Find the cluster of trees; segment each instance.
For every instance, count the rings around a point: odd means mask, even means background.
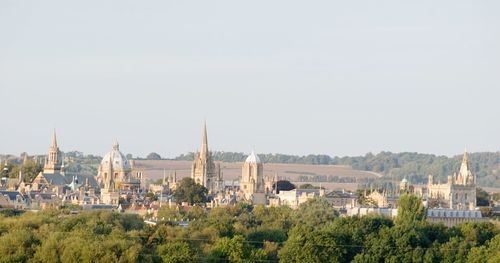
[[[369,153],[364,156],[346,157],[333,157],[326,155],[313,155],[301,156],[281,154],[259,154],[259,158],[266,163],[287,163],[312,164],[349,165],[355,169],[369,171],[377,172],[399,180],[405,177],[410,177],[412,181],[419,182],[426,182],[428,174],[435,175],[437,180],[445,181],[447,176],[459,171],[462,158],[462,154],[452,157],[406,152],[401,153],[383,152],[376,154]],[[500,187],[500,176],[499,172],[500,166],[500,152],[485,152],[481,153],[473,153],[469,154],[469,158],[472,168],[478,179],[478,184],[485,186],[491,186]],[[215,152],[214,156],[216,160],[227,162],[240,162],[244,161],[247,155],[243,153],[233,152]],[[176,160],[193,160],[193,153],[178,156]]]
[[[412,262],[500,262],[500,229],[492,223],[467,223],[449,229],[442,225],[430,224],[425,221],[425,210],[418,197],[409,195],[401,198],[399,214],[396,220],[376,216],[354,217],[340,217],[324,199],[314,199],[302,204],[296,211],[286,207],[266,207],[241,204],[230,207],[219,207],[209,211],[197,206],[185,210],[165,207],[159,211],[159,216],[170,219],[164,223],[154,226],[145,225],[139,216],[104,211],[84,212],[74,216],[64,209],[20,214],[13,211],[0,213],[0,262]],[[188,228],[176,225],[174,219],[190,220]]]
[[[9,163],[7,167],[7,174],[6,176],[10,178],[18,178],[20,173],[22,174],[24,182],[30,182],[43,170],[43,166],[41,164],[37,164],[35,161],[31,160],[27,160],[26,162],[19,164]]]

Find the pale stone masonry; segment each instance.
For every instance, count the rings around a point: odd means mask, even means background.
[[[191,178],[197,183],[207,188],[210,194],[216,194],[216,193],[224,190],[221,168],[220,167],[220,163],[215,164],[213,157],[212,152],[209,151],[208,145],[208,141],[206,123],[205,123],[203,128],[202,137],[202,146],[200,151],[194,154],[194,160],[192,166],[191,174]]]
[[[452,176],[448,176],[446,184],[435,184],[433,181],[433,176],[429,174],[428,183],[428,190],[427,194],[429,202],[435,201],[440,207],[461,210],[474,210],[476,207],[476,180],[470,169],[467,151],[465,151],[459,173]]]
[[[263,171],[263,165],[261,161],[257,155],[253,151],[247,158],[242,167],[242,173],[240,181],[240,191],[243,198],[245,200],[255,204],[266,204],[265,185]]]

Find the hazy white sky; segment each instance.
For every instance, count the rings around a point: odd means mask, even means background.
[[[3,117],[0,132],[0,152],[18,154],[24,151],[32,154],[46,152],[53,128],[57,129],[60,146],[62,151],[78,150],[88,153],[103,154],[109,150],[115,137],[119,140],[123,152],[143,156],[154,151],[168,158],[194,150],[201,144],[201,129],[204,118],[208,121],[209,144],[213,150],[272,152],[299,154],[355,155],[381,151],[414,151],[439,154],[460,154],[465,145],[472,151],[497,151],[500,147],[500,1],[494,1],[243,1],[101,1],[30,1],[0,0],[0,110]]]

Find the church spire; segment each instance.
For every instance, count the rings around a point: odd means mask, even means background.
[[[458,176],[459,177],[455,179],[459,182],[458,183],[462,185],[473,184],[474,178],[469,166],[469,159],[467,151],[467,149],[465,149],[462,162]]]
[[[56,135],[56,131],[54,128],[53,134],[51,146],[51,148],[55,149],[58,148]]]
[[[60,163],[61,159],[60,152],[58,147],[56,133],[55,129],[54,128],[51,144],[49,148],[48,153],[45,160],[44,171],[44,173],[51,174],[61,173],[61,167]]]
[[[202,135],[202,145],[200,155],[201,153],[201,159],[205,161],[208,156],[208,147],[207,130],[206,122],[205,120]]]

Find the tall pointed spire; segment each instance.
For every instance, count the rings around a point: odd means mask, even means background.
[[[473,176],[469,166],[469,159],[467,151],[465,148],[463,158],[459,173],[456,179],[457,180],[459,184],[466,185],[471,182],[472,179],[473,181]]]
[[[54,149],[58,147],[57,142],[56,134],[56,130],[54,128],[53,134],[51,146],[51,148],[55,148]]]
[[[205,120],[202,135],[202,145],[200,155],[201,153],[201,159],[205,161],[208,156],[208,146],[207,129],[206,122]]]
[[[58,147],[56,133],[55,129],[54,128],[52,139],[52,141],[48,151],[48,156],[47,154],[44,166],[44,173],[46,173],[51,174],[60,173],[61,169],[60,160],[61,162],[60,154],[61,154]]]

